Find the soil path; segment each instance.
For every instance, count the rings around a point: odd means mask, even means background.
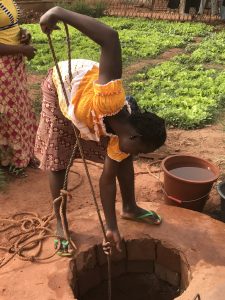
[[[166,51],[161,54],[156,58],[150,59],[144,59],[140,60],[133,64],[129,66],[124,69],[124,77],[128,80],[139,71],[146,67],[154,66],[170,59],[177,55],[181,54],[185,52],[185,49],[183,48],[173,48]]]

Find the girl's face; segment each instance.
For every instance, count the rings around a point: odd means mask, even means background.
[[[140,136],[136,135],[136,136],[123,137],[119,137],[119,147],[121,151],[129,154],[136,155],[140,153],[147,153],[152,152],[156,150],[154,146],[152,145],[147,145],[141,140]]]

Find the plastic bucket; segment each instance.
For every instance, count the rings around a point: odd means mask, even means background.
[[[218,178],[220,172],[218,167],[207,161],[194,156],[184,155],[175,155],[165,158],[162,162],[162,169],[164,173],[164,191],[165,199],[166,203],[197,211],[202,211],[207,200],[213,184]],[[188,180],[181,177],[176,176],[170,172],[177,168],[181,168],[183,167],[195,167],[209,170],[212,175],[210,179],[204,180]]]
[[[225,182],[220,182],[217,186],[217,190],[220,196],[221,202],[221,213],[222,221],[225,222]]]

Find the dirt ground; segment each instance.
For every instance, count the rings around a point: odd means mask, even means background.
[[[159,164],[155,162],[169,155],[185,153],[207,159],[212,162],[221,167],[221,176],[224,176],[225,170],[225,155],[224,151],[225,135],[224,125],[221,123],[203,129],[188,131],[173,129],[168,130],[168,138],[165,146],[154,153],[149,155],[148,159],[139,158],[135,161],[136,185],[136,195],[137,201],[159,202],[164,201],[160,183],[158,177],[160,174],[160,179],[163,180],[163,174],[159,172]],[[51,198],[48,183],[48,174],[39,170],[27,169],[28,177],[23,179],[13,179],[11,178],[4,192],[1,193],[0,202],[1,211],[0,216],[8,216],[19,211],[33,211],[43,215],[47,214],[51,209]],[[84,207],[93,205],[90,190],[81,161],[75,161],[72,170],[79,173],[80,176],[74,173],[70,173],[69,187],[72,188],[82,180],[82,182],[76,190],[72,192],[73,198],[69,203],[68,211],[76,210]],[[99,197],[98,182],[102,169],[100,164],[89,165],[90,171],[98,199]],[[214,189],[213,189],[209,200],[207,204],[207,211],[214,209],[219,205],[219,197]],[[120,196],[118,192],[117,200],[120,201]]]
[[[148,159],[139,158],[135,162],[135,172],[136,198],[138,202],[148,202],[149,208],[155,209],[156,203],[164,203],[164,197],[159,179],[163,181],[163,175],[160,171],[159,165],[157,162],[168,155],[185,153],[201,157],[213,162],[217,165],[221,167],[221,176],[225,175],[225,156],[224,152],[225,134],[224,125],[221,123],[203,129],[188,131],[173,129],[168,130],[168,138],[165,146],[155,153],[150,154]],[[48,185],[48,174],[37,169],[28,169],[28,177],[23,179],[11,179],[5,191],[0,194],[0,225],[2,225],[1,218],[8,218],[13,214],[20,212],[29,212],[36,213],[42,218],[52,212],[51,197]],[[79,218],[88,217],[82,215],[82,208],[94,208],[94,204],[83,166],[81,161],[75,161],[72,167],[72,172],[69,178],[69,188],[73,188],[78,185],[78,186],[72,193],[73,198],[69,200],[68,207],[69,221],[75,229],[76,223],[75,211]],[[213,188],[203,213],[215,216],[214,211],[220,211],[220,198],[215,188]],[[98,200],[100,204],[98,182],[102,169],[100,164],[90,165],[89,168]],[[13,227],[5,232],[0,232],[0,245],[9,246],[8,237],[19,233]],[[50,245],[48,248],[44,247],[41,254],[45,257],[54,252]],[[15,259],[12,264],[12,268],[21,268],[19,259]],[[5,252],[0,250],[0,260],[5,256]],[[122,201],[119,192],[117,194],[117,201]],[[11,261],[6,269],[10,270]],[[48,240],[48,244],[52,245],[52,241]],[[54,230],[54,222],[52,228]],[[4,271],[4,268],[0,272]]]

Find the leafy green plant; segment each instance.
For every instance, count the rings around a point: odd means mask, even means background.
[[[178,47],[184,47],[190,44],[195,36],[206,36],[201,45],[186,48],[186,54],[179,55],[170,61],[164,63],[153,68],[148,68],[136,75],[132,83],[130,83],[128,92],[136,97],[142,109],[153,111],[157,113],[166,119],[169,125],[187,129],[200,127],[213,122],[217,115],[220,108],[224,106],[225,101],[225,72],[220,70],[206,69],[202,63],[208,55],[203,55],[211,41],[208,36],[219,39],[217,44],[223,49],[221,40],[225,37],[212,33],[212,27],[204,24],[196,23],[174,23],[166,21],[157,21],[138,19],[103,17],[101,21],[115,28],[119,33],[122,47],[123,61],[125,65],[131,64],[139,59],[150,58],[154,57],[167,49]],[[48,68],[52,66],[52,59],[47,41],[47,37],[42,34],[38,25],[34,24],[25,26],[33,33],[33,41],[38,50],[38,55],[29,63],[29,67],[33,70],[40,72],[46,72]],[[99,60],[99,47],[94,43],[73,28],[69,28],[72,42],[72,57],[96,60]],[[67,59],[67,47],[61,47],[66,41],[62,25],[61,30],[54,32],[52,37],[57,56],[61,60]],[[200,47],[201,51],[200,60],[198,52]],[[217,53],[221,50],[217,49]]]
[[[225,32],[223,31],[222,31],[218,33],[213,33],[206,37],[200,45],[193,51],[191,55],[191,59],[196,63],[207,63],[220,64],[224,64],[225,60]]]
[[[130,93],[136,97],[142,109],[154,112],[165,118],[168,124],[177,127],[189,129],[201,127],[212,122],[216,117],[221,107],[225,105],[224,101],[225,87],[225,72],[212,69],[206,69],[201,65],[184,64],[175,60],[163,63],[153,68],[148,69],[136,76],[135,81],[129,84],[130,89]]]
[[[207,25],[198,23],[194,24],[188,23],[175,23],[164,21],[158,21],[138,19],[105,17],[100,19],[101,21],[111,26],[119,32],[122,47],[123,59],[124,64],[127,65],[137,60],[141,59],[154,57],[167,49],[177,47],[184,47],[196,36],[201,36],[209,34],[213,28]],[[44,73],[52,66],[52,59],[48,44],[47,37],[42,33],[38,24],[32,24],[28,25],[23,25],[33,34],[33,42],[38,50],[36,57],[28,63],[31,70],[34,71]],[[89,39],[85,37],[79,32],[73,28],[70,28],[70,32],[72,43],[72,58],[81,58],[95,60],[99,60],[99,47]],[[54,32],[52,36],[54,46],[58,57],[61,61],[67,59],[67,51],[66,46],[62,47],[62,45],[66,45],[65,33],[62,26],[61,30]]]

